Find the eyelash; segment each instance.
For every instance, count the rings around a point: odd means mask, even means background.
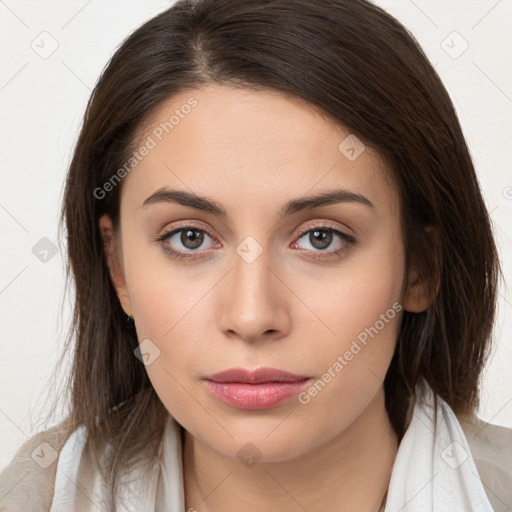
[[[325,231],[339,236],[343,240],[343,245],[340,249],[328,251],[317,251],[301,250],[307,252],[320,253],[315,256],[309,256],[315,259],[321,259],[331,257],[340,254],[346,250],[347,246],[356,244],[355,238],[327,224],[317,224],[319,225],[309,226],[303,229],[298,233],[297,240],[301,238],[305,235],[313,231]],[[186,230],[192,230],[205,233],[212,238],[215,238],[208,231],[198,226],[190,225],[186,225],[173,230],[165,232],[152,239],[156,242],[160,242],[164,251],[169,254],[174,258],[178,260],[188,259],[195,260],[202,257],[198,250],[187,253],[174,250],[164,243],[174,235]]]

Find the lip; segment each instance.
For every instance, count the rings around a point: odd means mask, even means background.
[[[231,368],[206,377],[204,379],[211,381],[225,383],[231,382],[255,384],[274,382],[295,382],[304,380],[309,378],[309,376],[303,375],[297,375],[283,370],[266,367],[262,367],[255,370],[250,370],[242,368]]]
[[[277,405],[289,399],[301,391],[311,379],[309,376],[299,375],[273,368],[262,368],[252,371],[241,368],[232,368],[204,378],[205,383],[210,392],[225,403],[239,409],[266,409]]]

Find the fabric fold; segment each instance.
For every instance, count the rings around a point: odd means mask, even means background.
[[[494,512],[481,481],[466,438],[457,418],[449,406],[442,398],[438,397],[437,416],[437,424],[434,419],[434,396],[430,386],[426,385],[425,393],[421,393],[418,385],[417,390],[417,401],[410,424],[399,446],[390,481],[385,512],[420,512],[435,511],[458,512]]]

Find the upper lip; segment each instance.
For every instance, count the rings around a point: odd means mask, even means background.
[[[252,371],[244,368],[231,368],[205,377],[206,380],[223,383],[226,382],[235,382],[255,384],[269,382],[294,382],[307,379],[310,377],[303,375],[297,375],[283,370],[267,367],[263,367]]]

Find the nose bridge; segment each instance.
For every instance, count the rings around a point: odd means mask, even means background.
[[[284,328],[283,319],[283,304],[279,304],[279,281],[270,269],[272,257],[269,249],[261,244],[254,237],[246,237],[236,248],[236,253],[233,258],[233,269],[228,287],[226,301],[222,315],[222,329],[234,331],[244,338],[249,339],[256,339],[269,330],[280,330]]]
[[[237,246],[234,258],[234,267],[233,284],[234,288],[233,293],[239,300],[242,307],[253,308],[261,308],[265,303],[270,302],[271,276],[269,265],[271,259],[268,247],[261,245],[253,236],[248,236]]]

